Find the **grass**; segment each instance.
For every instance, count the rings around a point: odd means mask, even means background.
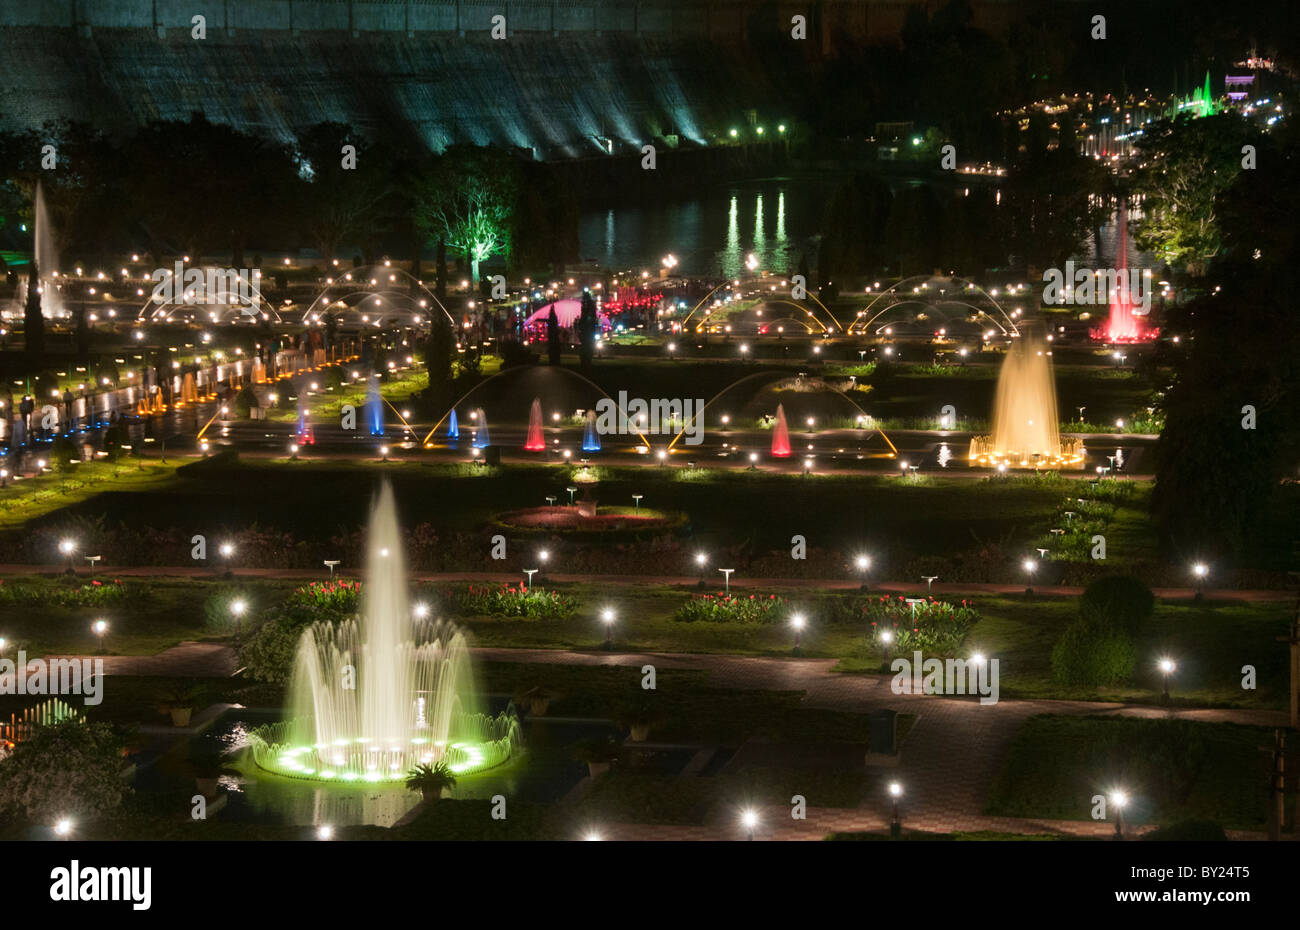
[[[1007,816],[1089,820],[1095,796],[1122,789],[1131,799],[1124,815],[1131,824],[1170,823],[1190,818],[1215,820],[1228,828],[1261,829],[1266,823],[1269,756],[1258,748],[1272,745],[1272,731],[1267,728],[1163,719],[1044,716],[1030,718],[1015,738],[987,800],[986,813]]]
[[[165,487],[175,478],[176,469],[184,460],[165,464],[153,458],[141,462],[124,456],[120,463],[102,460],[88,462],[18,481],[9,481],[6,487],[0,489],[0,530],[17,528],[30,521],[71,506],[80,505],[104,493],[133,493]]]

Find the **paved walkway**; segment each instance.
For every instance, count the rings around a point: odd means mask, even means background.
[[[871,591],[905,594],[930,593],[949,596],[974,595],[1024,595],[1025,584],[945,583],[937,581],[929,588],[924,582],[888,581],[871,579]],[[699,575],[572,574],[547,572],[534,577],[534,583],[598,583],[610,585],[679,585],[693,588],[698,585]],[[223,580],[224,568],[186,566],[101,566],[95,572],[96,578],[148,577]],[[743,590],[783,588],[858,591],[861,585],[861,579],[742,577],[732,575],[730,588]],[[1296,599],[1296,591],[1287,589],[1208,589],[1203,593],[1206,600],[1244,602],[1290,602]],[[522,581],[524,576],[516,572],[410,572],[412,579],[429,582],[474,582],[513,583]],[[252,579],[321,580],[330,577],[325,570],[236,568],[233,577]],[[4,564],[0,566],[0,575],[62,575],[63,566]],[[1083,591],[1082,586],[1034,585],[1034,597],[1078,597]],[[1193,587],[1164,587],[1152,589],[1155,595],[1164,600],[1191,600],[1197,592]],[[721,578],[713,571],[707,581],[721,590],[723,586]],[[339,578],[356,574],[340,567]],[[91,576],[83,569],[77,574],[87,579]]]

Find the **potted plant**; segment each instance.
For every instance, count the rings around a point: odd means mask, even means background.
[[[169,713],[174,727],[188,727],[195,706],[201,704],[205,698],[205,689],[200,686],[192,685],[177,685],[163,690],[160,710],[164,713]]]
[[[424,802],[434,801],[449,795],[458,780],[444,758],[432,765],[422,763],[411,770],[405,783],[408,790],[419,791]]]
[[[589,775],[594,778],[608,772],[618,757],[619,747],[612,737],[605,738],[589,738],[578,741],[574,747],[574,753],[578,761],[585,762],[588,767]]]
[[[214,747],[202,750],[192,755],[188,767],[195,779],[197,791],[206,798],[214,797],[221,777],[232,777],[240,775],[239,771],[227,765],[224,752]]]
[[[660,720],[651,703],[644,699],[627,703],[619,710],[617,721],[620,726],[629,729],[629,739],[633,742],[643,742],[647,739],[652,728],[659,725]]]
[[[555,697],[553,693],[540,686],[535,686],[518,693],[515,697],[516,705],[527,707],[530,716],[545,716],[551,700]]]

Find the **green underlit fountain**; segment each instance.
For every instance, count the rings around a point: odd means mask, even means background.
[[[253,759],[259,767],[286,776],[340,783],[401,782],[416,765],[445,762],[457,776],[481,771],[505,762],[520,745],[519,722],[511,710],[494,717],[482,713],[465,638],[452,623],[413,616],[408,600],[396,509],[391,486],[384,485],[370,519],[365,590],[361,617],[339,623],[318,622],[305,630],[299,642],[289,692],[290,719],[248,733]]]

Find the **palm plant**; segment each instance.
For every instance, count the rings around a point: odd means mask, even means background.
[[[407,789],[420,792],[424,801],[436,800],[440,798],[444,791],[454,788],[458,779],[445,760],[440,760],[434,764],[422,764],[415,767],[409,772],[405,784]]]

